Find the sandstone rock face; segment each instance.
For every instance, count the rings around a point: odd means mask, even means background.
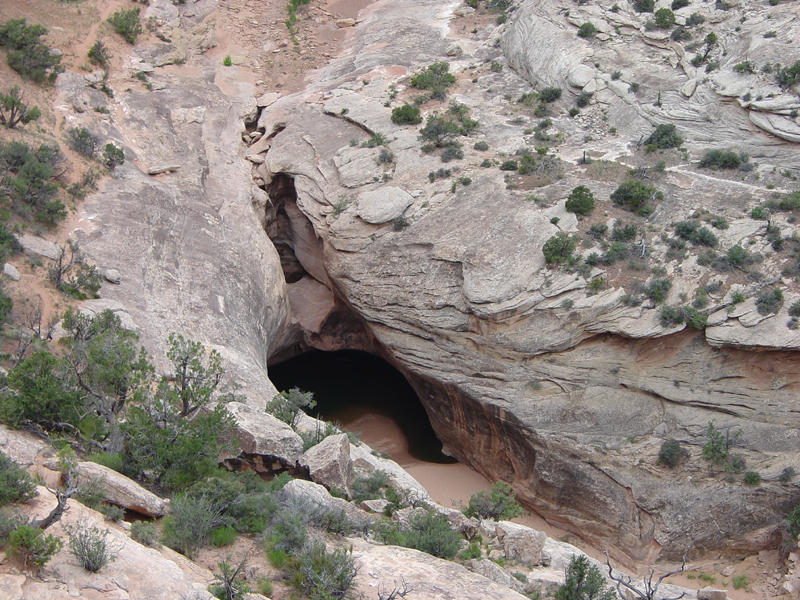
[[[76,470],[80,481],[99,481],[106,496],[106,501],[121,507],[149,517],[161,517],[165,515],[167,510],[167,502],[123,475],[102,465],[91,462],[78,462]]]
[[[350,456],[350,441],[345,433],[327,437],[303,454],[299,459],[298,463],[308,469],[312,481],[321,484],[330,489],[337,488],[346,492],[348,496],[352,495],[351,481],[352,477],[352,462]]]
[[[236,402],[225,405],[236,420],[238,436],[242,453],[254,457],[271,458],[286,466],[294,466],[302,454],[302,439],[287,425],[272,415],[256,410],[245,404]],[[259,470],[259,465],[253,465]]]
[[[365,192],[359,195],[357,202],[357,215],[367,223],[378,224],[385,223],[401,216],[405,210],[413,203],[413,198],[404,190],[390,186],[385,186],[375,190]]]
[[[274,134],[259,173],[267,181],[281,181],[284,214],[265,206],[259,218],[282,239],[296,239],[298,266],[329,291],[327,306],[348,306],[365,326],[359,343],[389,357],[404,372],[421,397],[441,441],[454,455],[491,479],[507,480],[526,504],[564,528],[640,560],[706,553],[713,548],[744,554],[774,544],[782,517],[800,498],[797,491],[776,482],[781,470],[799,457],[795,355],[800,333],[786,327],[788,302],[776,315],[729,315],[730,295],[711,293],[706,315],[725,310],[703,334],[681,323],[663,324],[660,307],[646,299],[636,307],[625,301],[632,289],[612,282],[613,270],[600,266],[585,275],[546,265],[541,248],[556,232],[580,230],[580,221],[561,207],[586,172],[571,171],[534,190],[545,209],[505,182],[502,171],[477,167],[486,156],[465,145],[459,176],[469,176],[471,185],[451,188],[427,178],[443,165],[436,155],[421,153],[417,130],[391,123],[390,85],[403,85],[399,77],[381,76],[364,85],[349,57],[324,69],[312,87],[322,95],[321,106],[286,95],[260,113],[259,127]],[[558,148],[559,159],[574,164],[588,147],[607,160],[626,159],[624,169],[637,166],[634,143],[661,122],[676,122],[693,157],[716,143],[788,169],[794,149],[756,128],[742,106],[722,102],[723,92],[733,93],[735,83],[696,71],[682,46],[662,35],[644,35],[640,14],[588,5],[571,8],[570,17],[599,24],[608,41],[581,41],[555,2],[523,2],[505,29],[480,33],[468,59],[455,57],[451,71],[499,58],[492,42],[498,35],[510,69],[480,76],[477,86],[465,77],[451,98],[467,105],[481,122],[479,134],[494,151],[510,155],[530,141],[508,118],[509,103],[487,87],[518,97],[536,87],[555,86],[564,89],[563,110],[583,88],[594,89],[597,117],[553,117],[553,128],[571,140]],[[645,257],[658,258],[673,286],[666,301],[673,306],[712,278],[739,282],[735,275],[714,272],[691,257],[681,263],[666,256],[675,221],[688,218],[700,207],[725,216],[731,227],[719,233],[719,252],[738,244],[764,254],[763,279],[781,285],[782,258],[774,258],[763,237],[763,226],[741,216],[766,195],[752,185],[680,164],[667,169],[658,184],[666,195],[645,224]],[[397,67],[409,73],[442,58],[453,40],[440,36],[448,16],[431,3],[420,3],[408,17],[410,34],[376,10],[360,23],[352,38],[358,69]],[[402,213],[411,226],[396,232],[388,223],[368,223],[361,215],[361,198],[378,197],[385,185],[373,149],[348,145],[381,131],[396,159],[389,186],[409,191],[413,201]],[[737,449],[762,475],[762,489],[723,482],[701,457],[707,425],[712,419],[719,428],[743,431]],[[691,455],[684,469],[671,471],[657,464],[659,445],[668,438],[678,439]],[[615,184],[590,178],[590,187],[605,211]],[[604,131],[611,124],[622,136],[585,141],[586,132]],[[314,331],[296,331],[286,342],[316,344]],[[324,323],[323,303],[317,301],[304,322]],[[725,61],[743,61],[746,47],[737,45]],[[376,42],[391,28],[393,54]],[[603,250],[589,241],[578,250],[585,257]],[[602,276],[610,286],[593,294],[589,284]],[[303,316],[303,294],[295,295],[292,310]],[[748,506],[747,532],[742,530],[741,507]],[[643,81],[636,95],[627,86]],[[653,105],[662,90],[662,107]]]

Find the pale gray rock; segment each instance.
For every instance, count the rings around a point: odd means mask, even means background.
[[[515,591],[521,594],[525,592],[525,585],[514,577],[505,569],[501,567],[496,563],[487,559],[467,561],[464,566],[469,570],[505,587]]]
[[[350,442],[346,433],[329,436],[308,450],[300,457],[298,463],[308,469],[312,481],[323,485],[329,489],[337,488],[346,492],[349,498],[352,494],[351,482],[353,473],[350,455]]]
[[[593,68],[583,64],[579,64],[572,68],[567,75],[567,81],[571,86],[582,88],[595,78],[595,71]]]
[[[110,268],[103,270],[103,275],[106,280],[107,281],[113,284],[119,284],[121,281],[121,273],[116,269]]]
[[[277,460],[285,465],[294,466],[302,454],[302,439],[287,425],[273,416],[262,411],[257,411],[245,404],[233,401],[225,406],[236,419],[237,434],[242,452],[249,455],[257,455]]]
[[[309,481],[294,479],[287,484],[279,493],[279,498],[285,501],[290,498],[299,503],[308,503],[310,511],[343,512],[353,523],[363,524],[371,520],[371,517],[349,502],[340,498],[333,497],[324,486]]]
[[[379,151],[375,149],[346,146],[340,149],[334,157],[334,163],[339,173],[339,177],[343,186],[349,188],[359,187],[374,182],[379,181],[384,171],[377,161]]]
[[[101,314],[104,310],[109,310],[119,317],[121,324],[123,328],[136,333],[140,332],[140,327],[135,321],[126,307],[120,301],[101,298],[82,301],[79,307],[79,311],[88,317],[95,318]]]
[[[498,540],[502,547],[506,558],[533,565],[540,563],[547,536],[544,532],[539,532],[524,526],[515,524],[508,521],[499,521],[494,528]]]
[[[51,447],[35,436],[27,432],[10,429],[3,425],[0,425],[0,448],[6,455],[10,457],[22,466],[26,468],[33,466],[41,459],[47,456],[52,456],[54,453]]]
[[[271,105],[275,102],[280,98],[281,94],[277,92],[269,92],[257,98],[257,106],[260,108],[264,108]]]
[[[148,517],[163,517],[167,510],[167,501],[155,495],[127,477],[102,465],[91,462],[79,462],[75,468],[80,482],[97,481],[104,491],[107,502]]]
[[[13,264],[8,263],[3,264],[3,274],[9,278],[14,281],[19,281],[20,277],[20,273]]]
[[[23,253],[29,256],[35,257],[46,258],[52,260],[58,260],[62,253],[62,249],[57,245],[53,243],[36,236],[25,234],[18,237],[17,240],[22,249]]]
[[[400,188],[389,186],[384,186],[377,189],[364,192],[359,195],[357,201],[357,215],[367,223],[378,224],[388,222],[402,215],[409,206],[413,203],[414,199],[409,193]]]
[[[176,171],[180,169],[180,165],[176,164],[168,164],[166,165],[156,165],[148,167],[148,171],[147,171],[149,175],[157,175],[165,173],[170,173]]]

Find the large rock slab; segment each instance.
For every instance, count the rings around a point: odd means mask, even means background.
[[[342,433],[337,435],[329,436],[311,448],[299,458],[298,463],[308,469],[312,481],[323,485],[329,489],[337,488],[352,496],[351,482],[353,474],[352,463],[350,456],[350,442],[347,434]]]
[[[272,415],[252,409],[248,405],[236,402],[225,405],[236,420],[237,430],[241,451],[248,455],[255,455],[275,459],[288,466],[294,466],[302,454],[303,441],[288,425]]]
[[[357,202],[357,215],[367,223],[378,224],[388,222],[402,215],[407,208],[414,202],[413,197],[403,189],[391,186],[384,186],[374,190],[370,190],[359,195]]]
[[[58,260],[62,253],[62,249],[57,245],[53,243],[36,236],[26,234],[16,238],[24,254],[38,258],[46,258],[52,260]]]
[[[542,552],[547,538],[546,534],[508,521],[501,521],[496,524],[495,529],[498,540],[502,546],[505,557],[509,559],[533,565],[540,564],[542,559]]]
[[[80,481],[95,481],[100,484],[105,494],[105,499],[110,503],[118,506],[149,517],[161,517],[166,514],[168,502],[149,491],[127,477],[102,465],[91,462],[78,462],[76,470]]]

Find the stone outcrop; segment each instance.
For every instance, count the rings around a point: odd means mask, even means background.
[[[505,557],[514,560],[532,565],[540,564],[542,560],[542,553],[547,537],[544,532],[538,532],[522,526],[506,521],[497,522],[495,529],[498,541],[502,546]]]
[[[329,489],[337,488],[343,491],[350,497],[352,493],[351,483],[353,474],[350,453],[351,445],[347,435],[343,433],[327,437],[307,451],[299,458],[298,463],[308,469],[312,481],[323,485]]]
[[[97,481],[102,488],[107,502],[149,517],[163,517],[167,511],[168,503],[164,500],[123,475],[102,465],[91,462],[79,462],[76,467],[79,484],[88,481]]]

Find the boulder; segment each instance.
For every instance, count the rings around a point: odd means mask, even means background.
[[[353,472],[350,454],[350,442],[347,434],[342,433],[337,435],[329,436],[303,454],[298,461],[300,465],[308,469],[312,481],[319,483],[330,489],[337,488],[346,492],[348,496],[352,496],[352,490],[351,483]]]
[[[79,462],[76,469],[80,481],[90,480],[88,481],[100,480],[107,502],[149,517],[160,517],[166,514],[168,504],[165,500],[155,495],[127,477],[111,469],[99,464],[91,462]]]
[[[470,560],[465,563],[465,567],[471,571],[505,587],[521,593],[525,592],[525,585],[514,577],[505,569],[493,561],[486,559]]]
[[[251,455],[258,455],[275,459],[287,466],[294,466],[302,454],[303,440],[287,425],[272,415],[258,411],[245,404],[237,402],[233,402],[225,405],[236,419],[237,433],[240,443],[240,448],[243,453]]]
[[[727,594],[725,590],[706,589],[702,589],[697,591],[697,600],[726,600]]]
[[[296,479],[289,482],[280,492],[280,498],[285,501],[290,498],[300,502],[308,502],[327,511],[342,511],[353,523],[363,524],[371,520],[369,516],[353,504],[343,499],[331,496],[324,486],[308,481]]]
[[[104,278],[109,282],[113,284],[119,284],[121,281],[121,276],[120,272],[116,269],[110,268],[112,269],[104,269],[103,274]]]
[[[13,265],[9,263],[5,263],[3,267],[3,274],[8,277],[14,281],[19,281],[20,277],[20,273]]]
[[[17,240],[22,249],[23,253],[29,256],[47,258],[51,260],[58,260],[62,253],[62,249],[57,245],[36,236],[26,234],[18,237]]]
[[[498,540],[502,546],[506,558],[533,565],[541,564],[542,552],[547,538],[546,534],[508,521],[501,521],[496,524],[495,530]]]
[[[378,189],[364,192],[358,196],[357,205],[357,215],[367,223],[378,224],[388,222],[402,215],[407,208],[414,202],[413,197],[403,189],[391,186],[385,186]]]

